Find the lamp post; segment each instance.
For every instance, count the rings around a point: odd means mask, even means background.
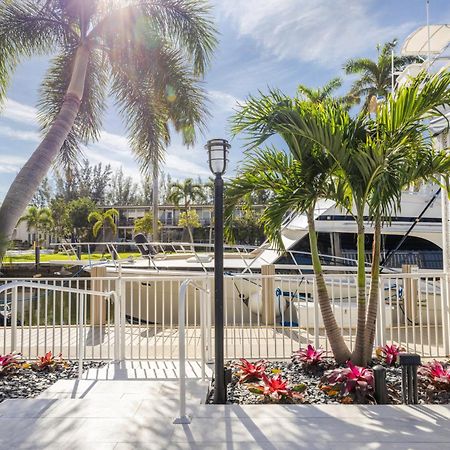
[[[215,175],[214,188],[214,229],[215,233],[214,240],[214,293],[215,305],[214,309],[215,313],[215,369],[214,404],[224,404],[226,400],[224,362],[224,333],[223,312],[224,308],[223,289],[224,280],[223,269],[223,251],[224,247],[223,238],[223,180],[222,176],[226,170],[230,145],[227,140],[221,139],[213,139],[208,141],[205,147],[208,152],[208,161],[211,172]]]

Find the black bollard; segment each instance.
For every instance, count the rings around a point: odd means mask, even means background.
[[[38,273],[40,266],[40,247],[39,243],[35,242],[35,272]]]
[[[402,369],[402,399],[404,404],[418,404],[417,372],[417,368],[421,365],[421,360],[419,355],[415,354],[400,353],[399,358],[399,362]]]
[[[386,380],[386,370],[382,365],[377,365],[373,367],[374,380],[375,388],[375,397],[377,404],[387,404],[388,400]]]

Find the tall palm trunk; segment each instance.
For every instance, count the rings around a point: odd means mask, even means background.
[[[317,235],[315,230],[314,215],[314,206],[308,210],[307,215],[308,222],[310,247],[317,289],[318,300],[326,332],[334,357],[338,363],[346,362],[350,357],[350,352],[344,340],[334,315],[323,274],[319,254],[317,242]]]
[[[87,68],[89,60],[89,49],[82,45],[77,49],[71,80],[64,101],[58,114],[41,143],[20,171],[11,185],[0,209],[0,236],[4,236],[0,243],[0,261],[4,255],[7,247],[4,243],[9,240],[21,215],[28,205],[43,179],[46,175],[74,124],[80,105],[84,88]]]
[[[375,335],[377,314],[378,310],[379,290],[380,262],[381,234],[381,220],[376,218],[374,229],[374,235],[372,255],[371,284],[369,295],[369,299],[366,323],[365,336],[365,344],[364,359],[366,363],[371,360]]]
[[[358,213],[357,222],[357,324],[355,344],[351,359],[356,364],[362,365],[364,360],[366,311],[366,287],[365,264],[365,244],[364,246],[365,237],[364,230],[363,213]]]

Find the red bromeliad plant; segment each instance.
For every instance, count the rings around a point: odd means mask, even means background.
[[[44,356],[38,357],[37,361],[32,365],[32,369],[39,371],[46,370],[50,371],[54,371],[57,369],[62,368],[67,366],[66,362],[63,360],[61,352],[56,358],[50,350]]]
[[[263,374],[260,383],[257,385],[253,385],[249,388],[250,392],[263,396],[270,401],[285,402],[303,398],[301,393],[306,389],[306,385],[302,384],[289,388],[287,381],[282,379],[281,375],[275,375],[270,378],[265,374]]]
[[[325,391],[330,395],[351,396],[357,400],[363,400],[373,391],[374,385],[373,371],[370,369],[354,365],[350,360],[345,368],[339,368],[329,371],[325,374],[321,389]]]
[[[263,378],[264,373],[266,369],[265,361],[259,361],[254,364],[243,358],[240,359],[240,364],[237,365],[238,369],[239,379],[239,383],[245,383],[251,381],[257,381]]]
[[[10,353],[9,354],[1,356],[0,354],[0,375],[5,375],[19,368],[20,364],[19,358],[20,354]]]
[[[301,349],[294,353],[293,359],[298,361],[302,363],[306,366],[313,366],[319,364],[322,360],[322,355],[324,351],[322,348],[316,349],[309,343],[306,349]]]
[[[429,380],[430,384],[437,388],[437,389],[450,391],[450,369],[445,367],[443,364],[435,360],[419,368],[419,374],[425,377]]]
[[[386,364],[390,366],[394,366],[398,361],[400,352],[404,351],[404,349],[394,344],[390,345],[387,344],[383,347],[378,347],[376,350],[376,355],[378,359],[382,361]]]

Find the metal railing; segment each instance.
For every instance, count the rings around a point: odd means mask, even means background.
[[[185,359],[209,361],[214,357],[213,332],[213,278],[207,274],[191,275],[185,289],[185,313],[181,320],[180,289],[186,280],[186,275],[174,276],[155,274],[138,276],[119,272],[117,276],[98,278],[52,278],[28,280],[0,279],[0,355],[14,350],[31,359],[49,350],[68,359],[84,359],[179,360],[180,333],[184,333]],[[225,276],[224,291],[225,359],[247,358],[288,359],[296,350],[310,344],[323,347],[330,356],[330,348],[321,317],[314,276],[310,274],[282,275],[241,274]],[[449,275],[441,272],[384,274],[380,277],[376,345],[395,343],[424,357],[446,357],[450,350]],[[356,292],[356,276],[352,274],[326,274],[325,279],[331,304],[345,340],[351,349],[354,345],[357,313]]]

